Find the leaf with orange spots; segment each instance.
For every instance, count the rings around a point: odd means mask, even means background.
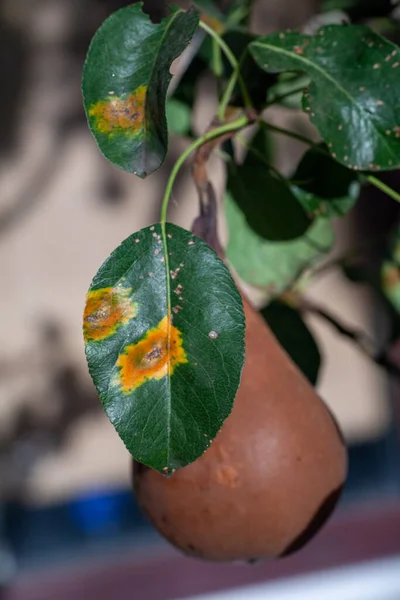
[[[106,413],[131,454],[136,460],[164,473],[169,473],[197,459],[207,448],[230,413],[239,383],[244,360],[244,319],[241,298],[227,268],[209,246],[186,230],[171,224],[156,224],[130,236],[115,250],[98,271],[88,293],[84,319],[84,332],[86,352],[89,368]]]
[[[397,227],[391,237],[387,255],[381,266],[381,279],[382,291],[397,313],[400,313],[400,227]]]
[[[95,35],[89,48],[83,72],[82,86],[86,115],[92,132],[104,156],[117,166],[144,178],[159,168],[165,159],[168,143],[168,136],[165,109],[167,91],[171,79],[170,68],[172,63],[184,50],[191,40],[198,26],[199,16],[195,10],[184,11],[173,7],[169,16],[158,24],[153,24],[139,2],[118,10],[105,21]]]
[[[117,286],[97,289],[89,292],[85,308],[84,319],[84,336],[86,341],[93,340],[103,340],[113,335],[122,326],[126,324],[135,316],[136,312],[135,303],[130,299],[131,288],[122,287],[120,281]]]
[[[350,169],[370,171],[390,170],[400,167],[400,104],[398,100],[400,93],[400,48],[363,25],[329,25],[322,27],[314,36],[291,32],[281,32],[261,38],[250,44],[250,51],[259,66],[269,73],[278,73],[288,71],[304,72],[312,79],[303,96],[303,108],[327,145],[332,157]]]

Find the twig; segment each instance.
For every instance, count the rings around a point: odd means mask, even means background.
[[[327,322],[340,334],[349,339],[369,358],[378,365],[384,368],[390,374],[400,379],[400,367],[389,358],[387,349],[380,351],[376,351],[376,342],[365,332],[361,330],[349,327],[341,322],[329,312],[322,308],[307,300],[302,298],[298,306],[299,310],[316,315]]]

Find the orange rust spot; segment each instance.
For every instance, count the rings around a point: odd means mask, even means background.
[[[135,344],[127,346],[117,361],[117,365],[120,369],[119,379],[122,390],[126,393],[130,393],[147,381],[153,379],[161,379],[169,374],[172,374],[178,365],[188,362],[182,343],[181,332],[174,326],[168,323],[168,318],[166,315],[156,327],[148,331],[145,337]]]
[[[224,29],[224,25],[217,18],[213,17],[210,16],[203,13],[202,15],[201,13],[201,20],[218,34],[222,33]]]
[[[400,284],[400,271],[398,267],[393,264],[387,262],[383,265],[382,272],[382,281],[384,289],[388,291],[396,287]]]
[[[96,119],[96,128],[100,133],[107,134],[127,133],[136,134],[142,129],[145,113],[145,106],[147,87],[142,85],[126,98],[117,97],[112,95],[106,100],[101,100],[92,106],[89,110],[89,115]]]
[[[136,315],[136,305],[131,301],[130,296],[132,290],[128,287],[117,286],[116,288],[109,287],[91,291],[88,294],[84,314],[84,335],[85,341],[98,341],[106,339],[115,333],[123,325],[129,322]]]

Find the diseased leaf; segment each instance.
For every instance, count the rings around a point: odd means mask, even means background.
[[[349,168],[374,171],[394,169],[400,167],[400,104],[398,100],[400,92],[400,51],[398,47],[365,26],[351,25],[331,25],[321,28],[315,36],[304,35],[296,32],[281,32],[257,40],[250,45],[250,50],[258,64],[268,72],[299,71],[307,73],[312,80],[303,100],[303,107],[327,144],[333,157]]]
[[[93,280],[88,294],[84,318],[84,332],[89,369],[107,414],[129,451],[136,460],[164,473],[169,473],[197,459],[207,448],[230,413],[239,383],[244,360],[244,318],[241,297],[227,268],[208,245],[187,231],[168,223],[163,231],[161,224],[156,224],[128,237],[104,263]]]
[[[142,2],[118,10],[104,22],[93,38],[85,62],[82,85],[85,110],[91,130],[103,154],[115,165],[127,171],[132,172],[143,178],[160,167],[165,158],[168,144],[168,137],[165,110],[166,95],[171,78],[170,69],[172,63],[186,48],[198,27],[199,17],[195,10],[183,11],[177,8],[172,9],[171,14],[159,24],[153,24],[142,10]]]
[[[396,310],[396,311],[400,312],[400,266],[394,262],[389,260],[385,260],[382,265],[382,269],[381,273],[382,279],[382,288],[384,293],[387,298],[391,303]]]
[[[397,288],[397,280],[400,279],[400,266],[396,266],[395,262],[387,260],[380,266],[373,262],[366,264],[358,262],[347,262],[341,265],[343,274],[353,283],[356,284],[367,285],[375,296],[385,315],[388,321],[389,329],[387,343],[400,339],[400,295]],[[393,284],[395,289],[393,295],[391,291]]]
[[[329,220],[320,218],[316,219],[304,236],[291,241],[282,241],[272,242],[258,235],[249,225],[244,213],[228,192],[225,199],[225,207],[229,236],[226,252],[228,260],[241,278],[250,285],[267,289],[272,297],[278,296],[294,282],[306,268],[319,260],[329,252],[333,244],[334,238],[332,227]]]
[[[360,185],[355,172],[343,166],[327,154],[323,154],[318,147],[309,150],[305,153],[292,177],[292,190],[306,211],[318,216],[329,218],[344,216],[356,203],[360,190]],[[323,149],[327,148],[322,144]]]
[[[382,290],[384,294],[396,311],[400,313],[400,227],[397,227],[392,235],[389,243],[388,254],[382,264],[381,271],[381,276]]]
[[[261,310],[261,313],[281,345],[300,369],[313,385],[316,384],[321,363],[321,356],[317,345],[314,338],[309,329],[303,320],[299,312],[287,304],[283,302],[276,300]]]

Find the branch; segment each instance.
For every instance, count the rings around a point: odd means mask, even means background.
[[[327,322],[340,334],[349,339],[369,358],[379,366],[383,367],[390,375],[400,379],[400,367],[389,357],[387,348],[381,351],[376,351],[376,342],[365,332],[361,330],[349,327],[341,322],[329,312],[309,301],[302,298],[298,307],[301,312],[308,312],[316,315]]]

